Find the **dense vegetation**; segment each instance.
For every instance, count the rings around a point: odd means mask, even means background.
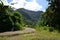
[[[29,26],[30,27],[35,27],[33,26],[39,25],[39,24],[41,18],[41,14],[42,16],[43,11],[33,11],[22,8],[15,10],[22,14],[23,20],[24,20],[24,24]]]
[[[13,10],[13,8],[9,6],[4,5],[3,2],[0,0],[0,32],[2,34],[1,32],[5,32],[6,33],[9,34],[8,36],[5,36],[5,35],[3,36],[3,35],[0,35],[0,40],[60,40],[60,33],[57,32],[60,32],[60,18],[59,17],[60,17],[60,0],[47,0],[49,4],[48,8],[46,10],[45,12],[42,12],[42,11],[31,11],[31,10],[23,9],[22,7],[21,9]],[[30,32],[30,34],[29,33],[23,33],[27,31],[29,32],[30,30],[29,29],[23,32],[21,32],[23,35],[22,35],[19,33],[19,34],[15,34],[11,32],[13,35],[11,35],[9,34],[9,32],[8,33],[6,31],[16,31],[16,33],[19,32],[17,30],[21,30],[24,27],[25,29],[26,27],[32,27],[36,29],[36,31],[33,33]],[[23,38],[23,37],[25,37]],[[4,33],[3,33],[4,34]],[[20,35],[19,34],[20,34]],[[10,35],[10,36],[9,35]]]
[[[60,0],[47,0],[49,4],[48,9],[47,7],[46,12],[40,11],[34,11],[23,9],[24,8],[18,9],[14,11],[13,8],[12,8],[9,6],[5,6],[1,0],[0,1],[0,32],[9,31],[13,31],[22,29],[22,27],[27,25],[29,27],[34,27],[32,28],[36,27],[37,29],[38,25],[41,29],[41,27],[45,28],[46,27],[50,27],[50,29],[48,30],[53,31],[55,29],[56,29],[60,31],[60,17],[59,19],[60,16],[59,12],[60,14],[60,7],[59,3],[60,5]]]
[[[16,12],[11,12],[11,10],[12,8],[8,6],[5,6],[1,0],[0,1],[0,32],[8,31],[19,30],[21,29],[23,24],[22,23],[22,15],[20,13]]]
[[[54,28],[55,29],[60,30],[60,0],[47,0],[49,4],[48,9],[47,7],[46,11],[42,16],[43,23],[46,27],[47,25]]]

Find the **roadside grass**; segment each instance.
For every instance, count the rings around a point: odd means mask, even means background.
[[[0,37],[0,40],[60,40],[60,33],[56,32],[58,31],[49,32],[48,29],[44,29],[44,31],[42,27],[41,28],[37,27],[36,30],[36,32],[32,33],[23,34],[14,36],[6,36]]]

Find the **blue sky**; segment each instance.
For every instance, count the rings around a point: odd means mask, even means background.
[[[41,9],[43,10],[47,8],[48,6],[48,2],[45,0],[36,0],[39,5],[42,5],[43,8]]]
[[[9,3],[13,0],[8,0],[8,4]]]
[[[24,8],[30,10],[36,11],[40,10],[45,11],[48,6],[48,2],[45,0],[2,0],[4,3],[9,5],[18,9],[19,8]],[[17,2],[16,4],[12,5],[10,4],[13,3],[14,3]]]

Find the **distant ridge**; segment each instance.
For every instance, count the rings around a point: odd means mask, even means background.
[[[22,8],[15,10],[19,12],[22,14],[22,15],[25,23],[28,24],[36,23],[40,20],[41,14],[44,12],[42,11],[33,11]]]

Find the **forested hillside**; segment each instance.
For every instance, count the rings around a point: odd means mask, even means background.
[[[39,24],[39,22],[41,18],[43,11],[33,11],[22,8],[15,10],[19,12],[22,14],[24,21],[25,24],[28,25]]]

